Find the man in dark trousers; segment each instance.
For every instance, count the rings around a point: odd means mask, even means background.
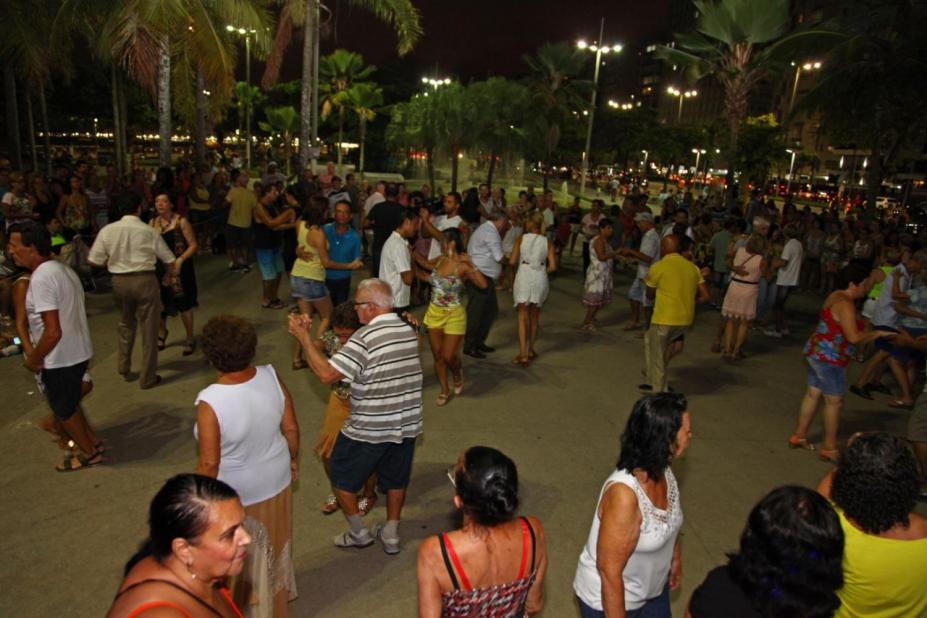
[[[494,350],[485,343],[493,322],[498,314],[498,303],[496,295],[495,284],[501,273],[501,263],[504,257],[501,239],[509,228],[509,222],[506,215],[497,211],[474,231],[468,243],[467,251],[474,265],[487,279],[489,283],[486,288],[480,288],[467,281],[466,286],[468,295],[467,322],[464,344],[464,353],[472,357],[481,359]]]
[[[371,272],[373,277],[377,277],[379,273],[380,259],[383,245],[400,223],[403,207],[397,202],[398,192],[398,186],[394,183],[388,183],[385,188],[385,200],[372,207],[364,221],[364,228],[372,228],[374,237],[373,238]]]

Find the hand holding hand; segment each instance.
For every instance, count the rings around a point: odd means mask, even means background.
[[[424,208],[424,207],[420,209],[419,214],[423,221],[430,221],[431,215],[430,211],[426,208]]]
[[[310,339],[310,331],[312,323],[311,318],[307,315],[298,313],[288,315],[288,333],[302,343],[308,346]]]
[[[350,265],[350,269],[353,270],[357,270],[363,268],[364,264],[363,260],[361,258],[357,258],[351,262]]]

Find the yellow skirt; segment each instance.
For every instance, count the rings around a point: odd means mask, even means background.
[[[446,335],[464,335],[466,331],[467,317],[465,308],[459,304],[453,307],[447,308],[438,307],[430,303],[424,318],[423,322],[428,328],[443,330]]]
[[[350,400],[339,398],[335,393],[331,391],[315,450],[316,455],[323,459],[329,458],[339,434],[350,413]]]

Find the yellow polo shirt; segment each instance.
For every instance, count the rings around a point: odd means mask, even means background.
[[[663,257],[651,266],[645,280],[646,286],[657,289],[652,318],[652,324],[672,326],[690,326],[694,319],[697,288],[704,280],[698,267],[677,252]]]
[[[251,190],[236,186],[229,190],[226,196],[226,201],[231,205],[227,221],[229,225],[240,228],[250,228],[252,223],[252,215],[257,203],[257,199],[255,193]]]

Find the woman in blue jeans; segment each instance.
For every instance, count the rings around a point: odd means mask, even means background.
[[[681,584],[681,557],[678,535],[683,519],[678,487],[670,463],[684,454],[691,439],[691,425],[687,402],[681,394],[660,393],[644,397],[635,404],[621,439],[621,452],[616,468],[606,480],[600,494],[587,542],[580,556],[574,581],[574,586],[582,618],[603,618],[607,615],[640,618],[671,618],[669,592]]]

